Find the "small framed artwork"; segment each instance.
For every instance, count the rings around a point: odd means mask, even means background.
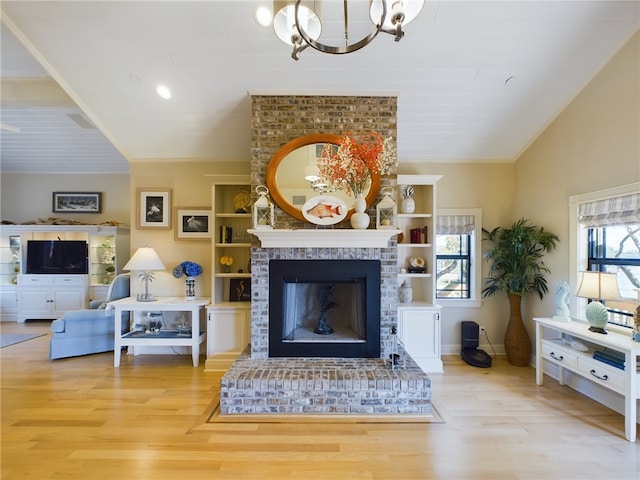
[[[198,240],[211,238],[211,229],[212,225],[211,220],[212,213],[211,209],[203,207],[175,207],[175,236],[176,240],[187,239],[194,239]]]
[[[231,278],[230,281],[229,300],[230,302],[251,301],[251,278]]]
[[[171,189],[151,189],[139,188],[137,191],[137,227],[140,229],[171,229]]]
[[[102,192],[53,192],[52,201],[52,211],[55,213],[102,213]]]

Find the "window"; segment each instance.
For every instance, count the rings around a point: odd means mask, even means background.
[[[617,225],[588,229],[588,253],[587,270],[607,272],[617,274],[618,287],[623,301],[619,302],[610,301],[604,302],[610,314],[610,322],[629,327],[633,325],[632,318],[636,305],[636,301],[640,296],[640,224],[632,224],[630,225]]]
[[[444,234],[437,237],[437,281],[436,298],[470,298],[470,272],[471,256],[470,254],[471,234],[451,235]]]
[[[575,291],[576,279],[579,271],[590,270],[616,273],[622,301],[617,302],[611,301],[604,302],[610,313],[609,322],[627,327],[633,326],[633,314],[640,298],[640,183],[630,185],[593,193],[571,197],[570,201],[572,228],[572,245],[571,267],[573,291]],[[572,306],[580,318],[584,316],[584,311],[587,301],[574,296]]]
[[[481,231],[481,209],[452,210],[438,210],[436,221],[436,298],[443,303],[450,301],[460,301],[467,306],[479,306],[478,290],[480,283],[480,262],[476,262],[476,255],[480,250],[480,235],[476,234]]]

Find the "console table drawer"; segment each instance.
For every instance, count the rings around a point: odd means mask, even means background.
[[[543,358],[544,357],[553,362],[567,368],[576,369],[578,368],[578,357],[576,353],[550,340],[544,340],[542,347]]]
[[[620,393],[624,394],[625,390],[625,381],[624,370],[618,369],[598,361],[585,358],[581,358],[579,364],[578,371],[584,376],[595,382]]]

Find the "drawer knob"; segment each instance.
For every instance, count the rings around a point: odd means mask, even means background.
[[[564,357],[562,355],[558,356],[554,353],[556,352],[551,352],[550,355],[553,359],[555,359],[559,361],[563,361],[564,359]]]
[[[601,376],[597,375],[596,371],[597,370],[593,369],[591,371],[590,369],[590,374],[599,379],[604,381],[608,380],[608,375],[604,374],[606,375]]]

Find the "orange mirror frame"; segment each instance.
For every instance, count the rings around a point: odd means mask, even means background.
[[[299,148],[320,143],[338,145],[342,138],[341,136],[333,134],[311,134],[294,139],[282,146],[274,155],[267,166],[266,175],[266,182],[271,198],[284,212],[297,219],[303,221],[307,221],[304,217],[301,210],[286,200],[279,190],[276,179],[277,172],[280,165],[289,154]],[[370,188],[365,198],[367,205],[368,209],[377,196],[381,181],[380,174],[372,172]],[[345,219],[346,221],[353,214],[354,210],[350,209]]]

